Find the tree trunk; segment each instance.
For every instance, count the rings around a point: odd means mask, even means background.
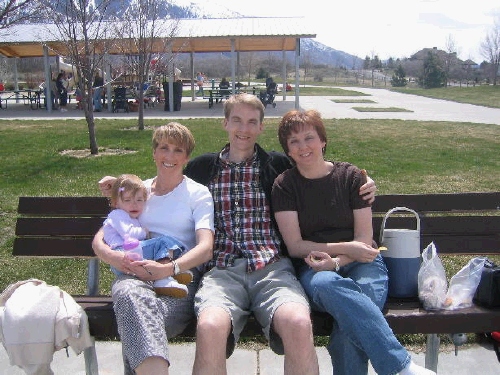
[[[88,128],[89,132],[89,142],[91,155],[98,155],[98,148],[95,131],[95,125],[93,111],[93,101],[92,84],[85,85],[84,91],[82,97],[83,108]]]
[[[139,90],[139,95],[138,102],[139,100],[138,115],[138,129],[140,130],[144,130],[144,94],[143,85],[141,82],[141,86]]]
[[[92,114],[90,121],[88,118],[87,120],[89,132],[89,138],[91,154],[93,155],[97,155],[98,153],[98,147],[96,138],[95,133],[95,125],[93,116]]]

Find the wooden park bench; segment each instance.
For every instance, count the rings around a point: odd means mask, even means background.
[[[221,89],[215,88],[213,89],[204,89],[203,94],[203,99],[208,99],[208,104],[209,108],[213,107],[214,103],[222,102],[223,99],[228,99],[232,92],[231,89]]]
[[[224,89],[216,88],[212,89],[204,89],[203,94],[203,99],[208,99],[209,108],[213,107],[214,103],[222,102],[223,99],[228,99],[232,94],[232,88],[222,88]],[[251,93],[255,96],[256,90],[255,86],[250,89],[249,88],[245,89],[238,88],[235,93],[239,93],[246,92]]]
[[[101,225],[109,210],[108,199],[101,197],[20,197],[13,252],[13,256],[55,258],[89,258],[86,295],[74,295],[75,300],[85,309],[88,316],[91,335],[96,339],[119,339],[113,310],[111,297],[99,294],[99,261],[95,256],[91,247],[92,238]],[[378,239],[383,216],[389,209],[402,206],[415,210],[420,215],[421,231],[421,250],[433,240],[440,255],[500,255],[500,192],[405,195],[378,195],[373,207],[374,238]],[[453,311],[425,311],[417,299],[389,299],[384,309],[384,315],[395,334],[428,334],[425,365],[436,372],[439,349],[439,334],[492,332],[500,329],[500,309],[487,309],[477,306]],[[330,336],[332,320],[327,314],[314,312],[312,316],[315,335]],[[415,219],[406,215],[398,215],[390,218],[390,228],[413,228]],[[94,346],[84,352],[87,374],[97,374],[97,358]],[[261,328],[255,320],[250,320],[241,336],[261,335]],[[194,321],[182,336],[193,336],[196,330]]]

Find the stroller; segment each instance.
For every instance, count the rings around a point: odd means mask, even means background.
[[[268,104],[273,106],[274,109],[276,107],[276,103],[274,101],[277,89],[277,84],[273,81],[271,81],[267,86],[266,90],[261,90],[259,94],[259,98],[266,108]]]
[[[129,111],[129,107],[128,102],[126,98],[126,87],[121,86],[114,89],[114,91],[113,112],[116,112],[121,109],[128,113]]]

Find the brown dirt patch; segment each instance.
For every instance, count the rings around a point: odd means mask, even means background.
[[[90,153],[90,149],[78,150],[64,150],[60,152],[61,155],[66,156],[77,158],[97,157],[104,156],[117,155],[132,154],[138,152],[133,150],[117,149],[113,149],[99,148],[98,153],[99,154],[93,155]]]

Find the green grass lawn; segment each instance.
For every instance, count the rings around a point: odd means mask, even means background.
[[[444,88],[427,89],[419,88],[391,88],[392,91],[411,94],[433,98],[456,101],[456,102],[463,103],[480,105],[495,108],[500,108],[500,85],[484,85],[480,86],[472,86],[466,87],[452,86]]]
[[[353,107],[351,108],[359,112],[413,112],[413,111],[402,108],[396,107]]]
[[[76,158],[61,154],[65,150],[88,149],[88,128],[83,120],[48,120],[30,121],[24,120],[0,121],[0,263],[0,290],[16,281],[34,277],[60,287],[70,293],[84,293],[86,282],[86,260],[41,260],[15,258],[11,256],[18,196],[52,196],[99,195],[97,182],[103,175],[115,175],[127,172],[136,174],[145,179],[155,174],[151,146],[152,127],[164,124],[164,120],[145,120],[146,130],[138,131],[135,126],[136,120],[98,119],[96,123],[96,133],[99,147],[132,150],[133,154]],[[393,120],[340,120],[325,120],[329,138],[326,154],[328,159],[349,161],[365,169],[376,182],[379,194],[417,193],[436,192],[497,191],[500,180],[500,127],[496,125],[444,122],[428,122]],[[220,119],[191,119],[179,121],[191,129],[197,142],[194,156],[207,152],[219,150],[226,142],[226,134],[223,130]],[[268,150],[281,150],[276,135],[278,119],[265,120],[265,130],[258,142]],[[113,276],[106,265],[102,265],[101,292],[108,293]],[[452,275],[467,262],[468,258],[459,258],[447,264],[447,274]]]
[[[368,99],[332,99],[332,102],[339,103],[376,103],[375,101]]]
[[[62,151],[72,149],[86,149],[88,145],[87,127],[84,121],[0,121],[0,228],[0,261],[3,267],[0,276],[0,288],[22,278],[37,277],[58,285],[72,293],[85,292],[84,261],[38,261],[12,258],[11,253],[18,197],[23,195],[48,196],[99,195],[97,182],[101,176],[132,172],[143,178],[151,177],[155,174],[150,143],[152,132],[151,127],[162,124],[164,120],[146,120],[147,129],[140,132],[134,126],[135,120],[98,120],[96,126],[99,147],[135,150],[134,154],[77,158],[61,155]],[[328,159],[346,160],[366,169],[376,181],[380,194],[401,193],[491,191],[498,189],[500,162],[498,151],[500,147],[500,127],[493,125],[392,120],[326,120],[329,138],[326,155]],[[227,140],[219,119],[192,119],[181,121],[191,129],[197,141],[194,155],[220,149]],[[265,149],[281,150],[276,135],[278,119],[267,120],[260,142]],[[75,264],[83,264],[75,270],[80,277],[66,277],[74,271]],[[107,292],[109,277],[103,284]],[[43,267],[50,265],[48,271]]]

